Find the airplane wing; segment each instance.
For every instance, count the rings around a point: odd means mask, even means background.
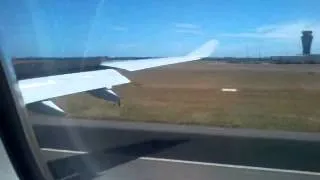
[[[82,92],[87,92],[94,96],[105,99],[105,100],[114,102],[118,104],[120,103],[120,99],[116,93],[111,90],[113,86],[129,83],[129,79],[119,73],[116,69],[124,69],[130,71],[140,70],[150,68],[166,65],[191,61],[207,57],[213,52],[218,44],[217,40],[211,40],[185,56],[178,57],[156,58],[111,62],[103,62],[99,65],[109,67],[110,69],[67,74],[20,80],[18,83],[25,104],[31,104],[39,109],[43,109],[42,106],[60,112],[64,112],[61,108],[54,104],[50,99],[56,97]]]

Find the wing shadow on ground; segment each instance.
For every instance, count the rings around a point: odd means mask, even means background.
[[[55,179],[61,179],[67,177],[73,177],[70,179],[91,179],[99,175],[104,171],[114,167],[128,162],[136,159],[142,156],[146,156],[152,154],[160,152],[166,149],[171,148],[180,144],[184,143],[188,141],[187,139],[166,140],[158,139],[144,141],[142,142],[120,147],[107,149],[105,150],[92,152],[87,154],[73,156],[48,162],[49,169],[50,169]]]

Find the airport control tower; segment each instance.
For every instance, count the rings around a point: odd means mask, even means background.
[[[303,55],[310,55],[312,42],[313,38],[312,31],[302,31],[302,35],[301,38],[303,50]]]

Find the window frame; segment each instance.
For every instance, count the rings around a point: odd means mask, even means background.
[[[31,179],[36,180],[49,179],[49,180],[53,179],[51,174],[45,162],[42,157],[38,143],[32,129],[32,125],[27,121],[27,114],[17,82],[14,70],[10,58],[6,59],[0,49],[0,135],[5,149],[16,172],[20,179]]]

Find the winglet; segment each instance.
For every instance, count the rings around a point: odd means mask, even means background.
[[[202,46],[188,54],[187,53],[187,57],[193,57],[202,58],[210,56],[215,50],[219,43],[217,40],[213,39],[204,44]]]

